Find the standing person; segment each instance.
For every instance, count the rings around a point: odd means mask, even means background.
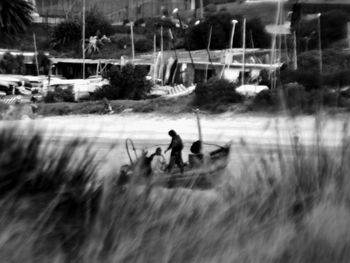
[[[170,144],[165,153],[169,150],[171,149],[171,153],[169,165],[168,164],[167,171],[169,172],[171,171],[174,164],[175,163],[180,169],[181,173],[183,173],[184,167],[182,156],[183,143],[181,138],[174,130],[170,130],[168,133],[169,135],[172,139]]]
[[[106,113],[110,114],[114,113],[114,112],[111,105],[110,104],[109,100],[105,97],[103,98],[104,106],[104,113]]]
[[[37,100],[33,95],[31,98],[31,108],[34,118],[37,116],[38,109]]]

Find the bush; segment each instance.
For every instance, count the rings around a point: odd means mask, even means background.
[[[145,99],[146,95],[150,90],[151,86],[151,82],[145,79],[148,72],[146,67],[128,64],[120,69],[118,66],[113,66],[108,72],[106,77],[110,80],[110,85],[107,85],[99,89],[94,93],[93,97],[96,99],[101,99],[106,98],[111,100],[120,99],[127,99],[136,100]]]
[[[117,47],[120,49],[124,49],[131,46],[131,39],[128,37],[125,37],[118,39],[116,42]]]
[[[284,85],[282,89],[276,89],[266,90],[259,93],[257,95],[253,100],[251,108],[255,110],[267,110],[274,111],[283,109],[285,110],[289,110],[295,113],[296,112],[313,113],[317,111],[320,107],[322,105],[326,107],[347,107],[347,99],[345,94],[339,93],[333,91],[328,89],[322,90],[309,90],[305,89],[302,85],[296,84],[288,84]]]
[[[283,84],[291,83],[295,82],[301,84],[299,85],[303,85],[306,89],[307,90],[319,89],[320,85],[320,81],[319,72],[311,69],[307,70],[300,69],[296,70],[285,70],[281,72],[281,80]]]
[[[322,81],[322,85],[331,86],[345,86],[350,84],[350,78],[348,73],[350,69],[350,55],[343,51],[332,49],[327,49],[322,51],[323,65],[323,69],[322,80],[320,79],[319,64],[319,52],[315,50],[302,53],[298,56],[298,70],[281,70],[281,81],[284,83],[297,82],[304,86],[308,90],[319,89],[321,81]]]
[[[25,74],[24,56],[20,55],[15,56],[10,53],[11,52],[6,52],[3,57],[0,61],[0,73],[5,74]]]
[[[81,36],[82,28],[79,22],[74,20],[67,20],[69,21],[64,21],[60,23],[54,27],[51,39],[51,45],[52,45],[54,49],[60,49],[71,45],[81,40]]]
[[[63,102],[74,102],[74,93],[73,88],[74,87],[70,86],[64,89],[60,87],[55,87],[54,91],[49,91],[45,97],[44,100],[46,103]]]
[[[213,77],[209,81],[205,83],[201,83],[197,84],[195,91],[195,95],[194,104],[201,107],[208,109],[213,110],[219,106],[231,103],[237,103],[243,101],[243,96],[239,94],[235,91],[235,85],[231,82],[224,79],[220,79]]]
[[[39,73],[44,75],[48,75],[50,67],[50,60],[43,52],[39,52],[37,56],[39,69]],[[35,66],[36,63],[36,60],[34,56],[32,62]]]
[[[70,19],[72,20],[67,20],[60,23],[54,27],[51,39],[51,44],[55,50],[56,49],[66,48],[81,41],[82,37],[82,22],[78,19]],[[109,21],[105,19],[103,15],[96,8],[92,8],[87,12],[86,17],[86,26],[85,35],[87,40],[91,36],[99,35],[99,36],[112,34],[113,29]]]
[[[139,52],[147,52],[152,50],[153,48],[153,41],[152,41],[148,39],[142,38],[144,39],[140,39],[135,42],[135,50]]]
[[[341,10],[331,10],[331,11],[323,13],[321,17],[321,26],[322,48],[326,48],[331,46],[335,42],[342,39],[346,38],[346,26],[349,19],[349,15],[345,12]],[[318,20],[316,18],[310,21],[301,21],[297,31],[297,35],[299,40],[304,47],[305,45],[305,49],[318,49]],[[305,38],[311,37],[307,47],[306,48]]]
[[[9,105],[4,103],[0,101],[0,117],[1,119],[1,115],[7,111],[9,109]]]
[[[111,24],[99,10],[97,6],[93,7],[87,12],[86,17],[86,37],[94,36],[100,34],[101,36],[104,35],[110,35],[113,33],[113,29]]]

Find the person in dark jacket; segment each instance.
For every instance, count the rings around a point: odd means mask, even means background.
[[[184,165],[182,158],[183,143],[181,138],[174,130],[170,130],[168,133],[169,135],[172,139],[170,144],[165,153],[169,150],[171,149],[170,161],[168,167],[167,166],[167,171],[170,172],[175,164],[180,168],[181,173],[183,173]]]

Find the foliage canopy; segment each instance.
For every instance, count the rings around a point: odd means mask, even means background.
[[[32,21],[32,12],[34,11],[33,6],[30,2],[23,0],[0,0],[0,38],[11,38],[19,34],[24,33],[28,25],[30,25]]]
[[[233,15],[229,12],[225,11],[219,11],[219,12],[208,15],[205,20],[198,25],[192,25],[187,35],[189,40],[191,49],[203,49],[207,47],[210,27],[212,27],[211,49],[223,49],[228,47],[232,30],[232,25],[231,21],[234,19],[238,21],[235,28],[235,32],[233,42],[233,47],[242,47],[242,33],[243,17],[239,15]],[[265,31],[264,26],[259,19],[252,19],[247,21],[246,28],[247,36],[246,41],[247,47],[252,47],[252,43],[254,43],[254,47],[264,48],[270,46],[270,39],[268,35]]]
[[[128,64],[121,68],[117,66],[113,66],[108,72],[106,77],[110,80],[110,85],[107,85],[97,90],[93,96],[97,99],[101,99],[105,98],[113,100],[120,99],[140,100],[145,98],[151,87],[151,82],[145,79],[148,72],[146,68],[142,66],[135,66],[131,64]]]

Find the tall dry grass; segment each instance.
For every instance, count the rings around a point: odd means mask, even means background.
[[[0,219],[0,262],[195,262],[348,262],[350,254],[350,215],[349,142],[345,136],[342,147],[335,152],[323,147],[320,140],[311,152],[295,139],[291,145],[292,156],[287,156],[282,148],[277,147],[277,164],[272,165],[268,157],[262,156],[258,176],[249,171],[242,175],[250,179],[249,185],[243,180],[229,180],[223,185],[211,190],[169,189],[130,184],[126,189],[118,187],[115,174],[98,182],[95,157],[91,146],[80,140],[74,140],[61,148],[53,150],[43,140],[39,132],[22,138],[16,135],[14,127],[0,131],[0,195],[1,210]],[[83,146],[87,148],[82,157],[79,148]]]

